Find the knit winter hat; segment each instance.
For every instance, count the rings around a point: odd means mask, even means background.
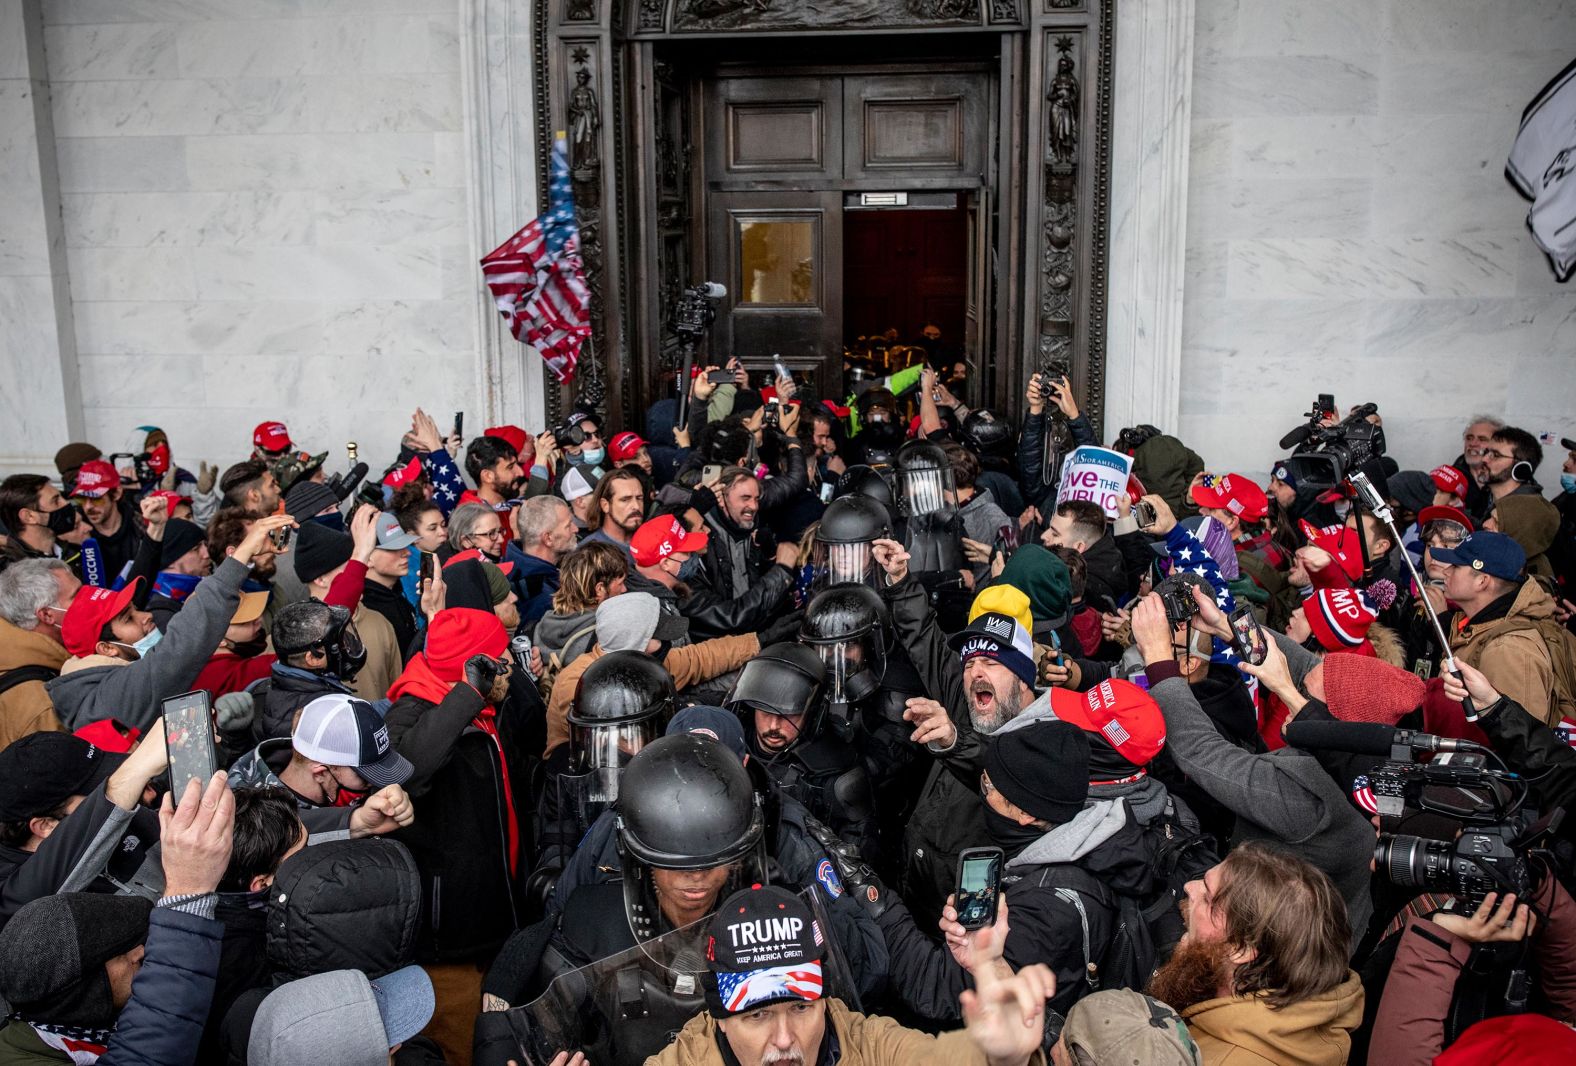
[[[1323,675],[1327,707],[1336,718],[1346,721],[1380,723],[1393,726],[1403,717],[1422,705],[1428,687],[1417,675],[1374,658],[1352,654],[1329,654],[1323,660]]]
[[[204,529],[191,522],[177,518],[169,518],[166,524],[163,539],[161,543],[160,568],[166,569],[205,540]]]
[[[1058,628],[1066,623],[1072,598],[1071,575],[1065,563],[1050,550],[1039,544],[1027,544],[1017,549],[1007,561],[995,585],[1008,585],[1020,589],[1028,596],[1034,623],[1032,629],[1037,632]]]
[[[508,647],[508,635],[501,621],[491,612],[468,608],[448,608],[436,615],[430,625],[423,655],[433,673],[442,681],[457,682],[464,678],[464,663],[474,655],[485,654],[496,658],[502,656]]]
[[[1415,515],[1432,503],[1436,485],[1429,474],[1419,470],[1409,470],[1399,472],[1389,477],[1386,482],[1390,497],[1404,509]]]
[[[145,941],[152,901],[136,896],[93,893],[67,893],[41,897],[21,907],[0,933],[0,993],[14,1011],[28,1020],[86,1028],[112,1027],[116,1015],[105,963]]]
[[[1321,588],[1303,602],[1303,610],[1310,629],[1323,648],[1330,651],[1355,649],[1367,644],[1367,631],[1377,619],[1377,609],[1362,591],[1350,588]],[[1367,653],[1372,654],[1371,645]]]
[[[296,573],[303,584],[307,584],[349,562],[354,550],[353,540],[348,534],[336,531],[316,522],[302,521],[296,535],[292,554]]]
[[[1011,803],[1036,818],[1055,824],[1067,823],[1082,810],[1087,796],[1090,744],[1083,730],[1070,723],[1056,720],[1039,720],[1020,728],[995,734],[987,739],[984,767],[992,785]]]

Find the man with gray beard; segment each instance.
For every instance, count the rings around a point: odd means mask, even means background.
[[[1033,647],[1029,629],[1008,615],[984,614],[949,640],[940,628],[925,589],[908,575],[908,552],[894,540],[876,540],[873,554],[885,571],[888,585],[883,594],[889,604],[895,632],[913,661],[926,690],[939,698],[908,699],[904,718],[915,727],[911,740],[925,745],[936,759],[905,832],[903,869],[891,871],[900,885],[900,894],[922,928],[933,928],[953,887],[960,851],[989,841],[977,785],[984,761],[984,739],[1035,703]]]

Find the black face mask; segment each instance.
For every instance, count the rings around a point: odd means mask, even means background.
[[[1045,829],[1032,825],[1024,826],[998,812],[982,799],[986,828],[993,842],[1010,855],[1016,854],[1045,835]]]
[[[78,516],[78,511],[75,504],[68,504],[52,512],[47,515],[47,526],[57,537],[72,533],[76,527]]]
[[[231,642],[231,650],[237,657],[250,658],[262,654],[267,648],[267,638],[261,636],[255,639],[243,642]]]

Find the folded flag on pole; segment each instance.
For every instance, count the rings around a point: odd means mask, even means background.
[[[562,385],[572,380],[582,343],[591,331],[589,315],[590,293],[585,281],[571,188],[566,137],[558,133],[552,151],[548,210],[481,260],[485,280],[514,337],[538,351]]]

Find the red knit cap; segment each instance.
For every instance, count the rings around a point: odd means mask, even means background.
[[[1326,650],[1335,651],[1356,649],[1366,644],[1366,636],[1370,627],[1377,619],[1377,610],[1361,591],[1350,588],[1321,588],[1303,602],[1303,610],[1311,632]]]
[[[1350,653],[1332,653],[1323,659],[1324,685],[1327,705],[1334,716],[1343,721],[1383,723],[1392,726],[1406,715],[1422,705],[1426,692],[1426,685],[1417,675],[1374,658]]]
[[[508,635],[502,623],[494,613],[471,608],[448,608],[436,615],[430,626],[423,655],[434,675],[445,682],[457,682],[463,679],[465,662],[474,655],[485,654],[496,658],[502,656],[508,647]]]

